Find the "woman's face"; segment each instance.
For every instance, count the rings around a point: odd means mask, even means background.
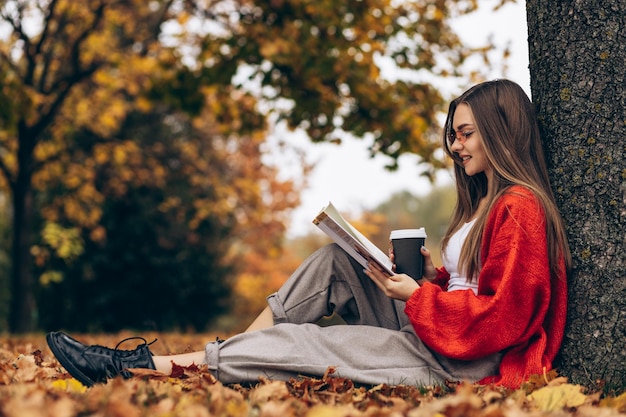
[[[491,175],[491,168],[489,164],[483,147],[482,140],[475,123],[470,107],[466,104],[462,103],[455,109],[452,126],[456,134],[454,142],[450,146],[450,150],[457,154],[461,161],[467,175],[472,176],[482,172],[486,174],[488,179]]]

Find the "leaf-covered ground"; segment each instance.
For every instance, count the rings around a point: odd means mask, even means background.
[[[358,387],[349,380],[333,376],[332,368],[321,378],[304,378],[287,382],[263,380],[252,386],[226,386],[217,381],[203,366],[185,368],[177,366],[171,376],[148,370],[135,370],[133,378],[126,380],[120,378],[87,389],[63,370],[47,348],[43,334],[27,336],[0,336],[0,417],[52,416],[57,417],[84,416],[117,416],[121,417],[164,416],[235,416],[274,417],[306,416],[315,417],[334,416],[409,417],[432,416],[483,416],[488,417],[511,416],[626,416],[626,395],[603,397],[599,392],[591,393],[552,373],[538,377],[522,389],[512,391],[494,387],[465,384],[451,384],[436,387],[392,386]],[[215,339],[215,335],[168,334],[142,334],[147,339],[159,338],[150,348],[156,354],[180,353],[203,349],[204,342]],[[78,340],[114,347],[119,340],[133,335],[123,333],[114,335],[77,335]]]

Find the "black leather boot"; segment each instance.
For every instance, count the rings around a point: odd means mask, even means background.
[[[133,368],[139,368],[156,369],[148,346],[154,342],[148,344],[146,340],[140,337],[134,337],[123,340],[113,349],[97,345],[88,346],[81,343],[62,332],[51,332],[46,337],[49,347],[62,366],[76,379],[86,386],[91,386],[97,383],[105,383],[109,379],[121,375],[125,378],[129,378],[133,375],[126,369]],[[124,342],[133,339],[139,339],[144,341],[133,350],[119,350],[118,347]]]

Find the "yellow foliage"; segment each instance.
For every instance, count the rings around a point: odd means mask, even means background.
[[[39,280],[42,285],[45,286],[49,285],[51,283],[59,283],[63,281],[63,273],[59,271],[46,271],[40,276]]]
[[[91,183],[83,183],[78,190],[78,194],[81,200],[86,201],[93,202],[98,204],[104,202],[104,197],[96,188],[94,184],[90,182]]]
[[[83,179],[76,175],[69,175],[64,177],[64,182],[66,187],[70,189],[76,188],[81,184],[82,180]]]
[[[113,162],[119,165],[124,165],[127,159],[127,154],[125,150],[121,147],[115,147],[113,150]]]
[[[177,208],[181,205],[181,201],[180,197],[176,196],[168,196],[158,207],[159,211],[166,212],[173,209]]]
[[[153,102],[144,97],[141,96],[136,99],[136,106],[139,111],[147,113],[153,109]]]
[[[10,172],[15,172],[17,168],[17,159],[16,154],[12,153],[8,153],[5,155],[3,155],[3,162],[4,164]]]
[[[57,223],[47,222],[42,231],[42,240],[53,249],[54,249],[58,257],[62,259],[71,260],[82,254],[84,248],[79,228],[64,228]]]
[[[34,151],[34,157],[39,161],[45,160],[50,158],[55,155],[59,152],[59,144],[52,142],[41,142],[37,144],[37,145]]]

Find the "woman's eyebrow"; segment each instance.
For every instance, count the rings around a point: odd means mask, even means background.
[[[473,127],[473,124],[471,123],[464,123],[458,126],[457,125],[456,131],[460,131],[467,127]],[[454,127],[453,128],[454,130]]]

